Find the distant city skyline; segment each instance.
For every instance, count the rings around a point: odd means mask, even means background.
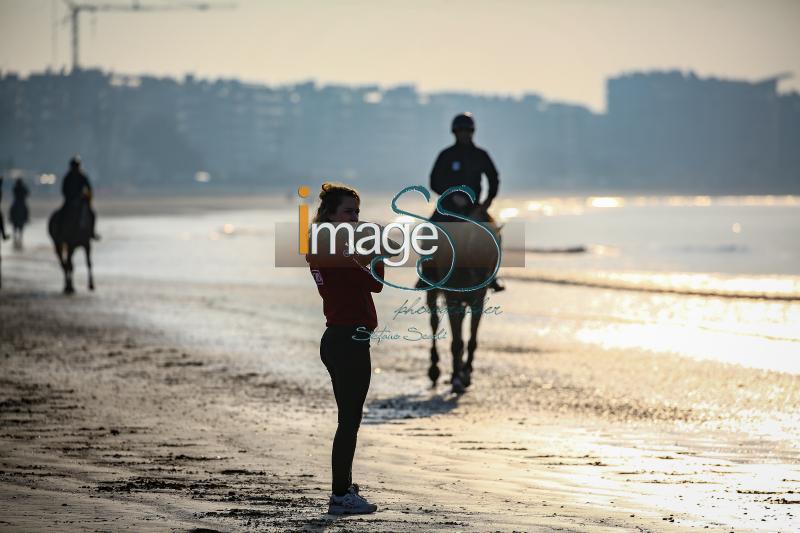
[[[16,74],[0,75],[0,163],[31,177],[54,174],[74,152],[80,153],[97,184],[128,189],[215,187],[285,187],[315,179],[339,179],[374,189],[390,189],[402,184],[425,183],[438,150],[453,142],[448,125],[456,113],[469,108],[477,117],[477,143],[490,149],[506,190],[552,190],[721,194],[796,194],[800,188],[800,94],[777,95],[775,80],[758,83],[702,78],[677,72],[646,72],[609,79],[608,113],[591,113],[587,107],[546,101],[534,95],[520,99],[478,96],[470,93],[422,95],[408,86],[379,92],[369,87],[321,86],[311,83],[275,88],[231,80],[212,81],[143,76],[128,78],[91,69],[69,73],[36,74],[23,79]]]
[[[289,2],[237,0],[235,10],[146,13],[105,13],[81,15],[81,65],[122,73],[181,77],[189,73],[202,78],[222,77],[275,85],[314,79],[320,84],[382,85],[414,84],[421,92],[457,91],[511,95],[535,92],[550,100],[579,103],[599,112],[605,109],[605,79],[630,71],[678,69],[708,76],[756,81],[789,71],[795,76],[780,83],[780,90],[800,90],[800,3],[792,0],[663,2],[582,0],[502,1],[370,1],[323,2],[304,0]],[[63,2],[44,0],[0,0],[0,69],[24,74],[68,67],[70,58],[69,26],[59,23],[54,34],[54,21],[62,21],[68,12]],[[158,0],[141,0],[144,5],[165,4]],[[101,3],[131,4],[125,1],[97,0]]]

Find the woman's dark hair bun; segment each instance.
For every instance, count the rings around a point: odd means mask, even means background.
[[[318,207],[316,216],[314,218],[314,223],[329,221],[329,217],[338,207],[344,197],[351,197],[360,202],[360,198],[358,192],[352,188],[340,183],[324,182],[321,187],[319,195],[320,203]]]
[[[320,193],[319,195],[320,199],[324,198],[327,194],[333,187],[333,184],[329,182],[326,182],[322,184]]]

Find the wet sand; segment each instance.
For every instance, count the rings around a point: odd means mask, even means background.
[[[327,374],[318,359],[318,341],[323,330],[319,298],[304,275],[269,286],[99,276],[97,292],[87,294],[82,270],[76,272],[77,295],[61,296],[59,274],[44,250],[30,250],[25,257],[4,256],[5,277],[0,300],[0,421],[0,530],[353,531],[681,531],[797,531],[800,527],[800,455],[798,451],[800,376],[633,350],[599,350],[580,345],[525,341],[525,323],[516,338],[487,318],[472,388],[460,398],[449,394],[446,384],[430,390],[426,381],[427,345],[409,342],[373,344],[373,377],[353,475],[381,511],[371,516],[335,518],[325,514],[329,482],[330,441],[335,430],[335,410]],[[539,286],[536,294],[545,306],[586,290]],[[524,289],[513,281],[497,301],[510,309]],[[383,294],[378,300],[379,314],[387,323],[398,298]],[[440,344],[446,376],[446,342]]]

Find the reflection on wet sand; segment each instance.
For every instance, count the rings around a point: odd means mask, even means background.
[[[17,528],[133,527],[158,518],[158,527],[230,529],[266,528],[321,530],[342,527],[355,531],[438,530],[529,530],[537,528],[679,530],[700,527],[774,531],[798,529],[800,374],[796,373],[798,302],[630,291],[509,279],[507,292],[491,296],[504,313],[484,319],[473,384],[466,396],[452,396],[446,384],[430,390],[425,372],[429,353],[419,342],[387,341],[373,347],[373,382],[361,435],[357,476],[366,478],[383,511],[368,519],[335,521],[319,512],[327,491],[328,444],[336,423],[326,374],[319,362],[319,297],[308,286],[307,272],[270,268],[269,222],[282,214],[219,212],[205,217],[107,217],[96,263],[102,291],[67,298],[59,294],[60,283],[47,242],[36,242],[36,220],[24,253],[9,255],[0,309],[0,355],[3,359],[1,511],[5,521]],[[384,292],[376,300],[382,322],[394,330],[427,327],[427,315],[393,315],[408,295]],[[55,500],[63,513],[42,514]]]

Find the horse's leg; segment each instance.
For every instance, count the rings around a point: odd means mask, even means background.
[[[452,355],[452,375],[451,379],[452,389],[454,393],[460,393],[464,392],[464,388],[462,372],[462,362],[464,345],[462,335],[462,327],[464,316],[460,303],[456,300],[447,299],[447,306],[452,335],[451,349]]]
[[[74,252],[74,248],[70,245],[64,244],[63,246],[66,250],[66,254],[64,262],[65,268],[65,287],[64,291],[66,294],[70,294],[74,293],[73,279],[73,269],[72,256]]]
[[[484,308],[485,289],[481,295],[472,302],[470,306],[471,319],[470,322],[470,338],[467,347],[467,359],[464,371],[464,384],[467,388],[471,383],[471,373],[473,369],[473,362],[474,356],[477,346],[477,335]]]
[[[427,291],[426,295],[428,308],[430,313],[430,323],[433,334],[432,344],[430,352],[431,364],[429,368],[428,375],[432,382],[432,387],[436,386],[440,374],[440,370],[438,366],[439,358],[438,352],[436,346],[436,334],[438,330],[440,319],[438,314],[437,297],[438,291],[434,289]]]
[[[67,278],[66,265],[63,256],[63,244],[58,242],[54,242],[54,250],[63,273],[64,273],[64,292],[66,292],[67,284]]]
[[[86,261],[88,272],[88,287],[90,291],[93,291],[95,288],[93,281],[92,265],[91,258],[91,245],[88,241],[84,248]]]

